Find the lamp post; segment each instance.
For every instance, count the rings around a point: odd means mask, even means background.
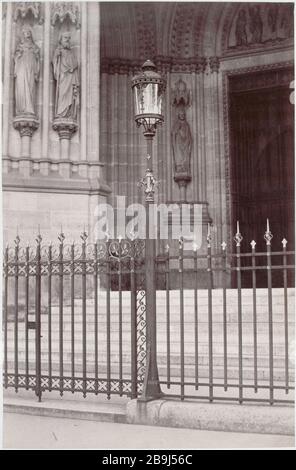
[[[157,126],[162,124],[164,118],[162,113],[163,97],[166,85],[166,80],[157,73],[155,65],[148,59],[142,66],[142,71],[132,79],[132,88],[134,96],[135,114],[135,120],[138,127],[142,126],[144,135],[147,143],[147,168],[144,176],[139,184],[144,187],[146,210],[146,230],[145,253],[146,293],[146,322],[147,346],[146,373],[143,393],[140,399],[145,400],[153,399],[163,395],[160,388],[157,362],[156,319],[156,284],[155,263],[156,251],[155,240],[149,238],[149,219],[150,205],[154,203],[154,194],[156,181],[153,174],[152,153],[152,149],[153,139],[156,133]]]

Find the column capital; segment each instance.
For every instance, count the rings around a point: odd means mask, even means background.
[[[33,134],[35,130],[37,130],[39,126],[39,122],[36,116],[22,115],[18,116],[16,116],[13,120],[13,127],[20,132],[20,137],[27,136],[32,137]]]
[[[60,139],[65,139],[70,140],[72,136],[78,129],[78,125],[76,121],[69,119],[61,118],[58,118],[54,119],[53,124],[52,126],[54,130],[58,132]]]

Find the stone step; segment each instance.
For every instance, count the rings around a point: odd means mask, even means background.
[[[284,306],[284,296],[272,297],[272,303],[275,308]],[[256,295],[256,304],[258,308],[261,306],[268,308],[268,297],[264,298]],[[184,292],[184,301],[183,303],[185,307],[193,307],[195,304],[194,295],[188,298]],[[227,295],[226,298],[226,305],[238,307],[238,299],[239,298]],[[208,304],[209,304],[208,297],[205,298],[198,296],[197,301],[200,309],[207,308]],[[249,298],[242,298],[242,307],[247,309],[253,307],[253,296]],[[222,295],[221,298],[212,298],[212,307],[222,308],[224,303]],[[174,307],[175,304],[180,305],[180,292],[177,297],[170,295],[169,300],[170,307]],[[167,301],[166,297],[161,297],[157,296],[157,306],[161,308],[167,306]],[[106,309],[107,305],[106,297],[98,298],[98,309],[102,308]],[[131,305],[131,301],[130,297],[122,297],[122,307],[128,309]],[[110,298],[110,304],[111,308],[118,308],[119,304],[119,298]],[[93,299],[86,299],[86,309],[94,309],[95,304]],[[287,300],[288,305],[291,309],[295,305],[295,301],[294,297],[288,297]],[[75,300],[74,305],[75,310],[82,309],[82,303]],[[52,312],[58,312],[59,308],[59,304],[52,304]],[[64,308],[71,308],[71,303],[63,301]],[[34,310],[34,305],[29,308]],[[49,305],[44,304],[44,308]]]
[[[274,357],[285,357],[285,343],[280,344],[276,343],[273,345]],[[243,356],[247,358],[253,358],[254,352],[253,344],[247,344],[243,343],[242,348]],[[269,343],[259,343],[257,346],[257,356],[268,356],[269,352]],[[213,342],[212,348],[214,353],[212,354],[223,355],[224,347],[223,342]],[[209,348],[207,342],[200,342],[198,345],[198,352],[200,356],[208,355]],[[195,342],[187,342],[185,346],[185,355],[195,355]],[[227,346],[227,354],[237,356],[238,354],[238,344],[233,344],[229,343]],[[170,348],[171,354],[179,354],[180,350],[180,342],[170,342]],[[70,353],[72,349],[71,341],[67,339],[63,341],[63,349],[65,353],[69,352]],[[159,354],[167,354],[167,343],[160,343],[157,350]],[[131,348],[131,342],[126,342],[122,344],[122,351],[126,354],[130,354]],[[59,352],[59,341],[55,339],[51,342],[52,352]],[[41,343],[42,352],[48,351],[48,343],[47,339],[43,337]],[[80,354],[83,352],[82,342],[74,344],[74,351]],[[101,341],[98,345],[99,351],[105,353],[107,345],[106,341]],[[94,341],[87,343],[87,351],[95,351]],[[114,343],[111,343],[111,352],[115,351],[119,351],[119,347],[118,342]],[[8,341],[8,352],[14,352],[14,341]],[[25,342],[19,342],[18,352],[25,352]],[[29,342],[29,351],[35,351],[35,343],[32,341]],[[294,356],[292,350],[289,353],[291,360]]]
[[[272,288],[272,301],[274,306],[280,305],[284,305],[284,288]],[[253,305],[253,289],[242,289],[241,292],[242,305],[246,307]],[[261,305],[268,306],[268,289],[256,289],[256,301],[258,306]],[[223,305],[223,289],[212,289],[212,305],[218,307]],[[226,302],[230,305],[238,305],[238,291],[235,289],[226,289]],[[201,308],[208,305],[208,290],[197,290],[197,295],[198,303]],[[185,306],[194,306],[195,293],[194,290],[185,290],[183,292]],[[156,296],[158,306],[165,306],[167,301],[167,291],[157,291]],[[170,290],[169,295],[170,303],[173,305],[180,302],[180,290]],[[121,293],[121,299],[123,306],[130,306],[131,302],[131,292],[125,291]],[[287,291],[287,299],[288,303],[292,308],[295,304],[295,290],[290,288]],[[111,291],[110,296],[110,303],[114,306],[118,306],[120,297],[118,291]],[[98,296],[98,305],[106,307],[107,292],[101,292]],[[88,297],[85,302],[87,308],[94,308],[94,298]],[[52,297],[51,304],[53,310],[59,310],[59,301]],[[75,308],[82,308],[82,298],[74,298],[74,304]],[[71,307],[71,302],[69,296],[63,299],[63,303],[64,307]],[[44,294],[41,298],[42,305],[46,308],[48,307],[47,298]],[[30,309],[34,310],[35,306],[33,292],[30,298],[34,301],[30,303]],[[145,303],[145,295],[143,300]],[[138,293],[138,300],[140,296]]]
[[[208,305],[198,305],[197,310],[194,305],[188,305],[184,307],[184,316],[185,322],[189,317],[194,318],[196,312],[198,313],[198,317],[203,318],[208,316]],[[228,321],[237,321],[238,309],[237,304],[227,304],[225,311]],[[261,318],[264,319],[268,318],[269,310],[268,305],[257,304],[256,313],[258,320]],[[169,305],[169,314],[171,319],[178,319],[180,316],[180,304],[175,302],[171,305]],[[280,304],[278,305],[273,305],[272,312],[274,317],[278,315],[279,319],[284,318],[285,310],[284,304]],[[242,317],[251,319],[252,321],[254,312],[253,305],[242,306]],[[167,311],[166,304],[162,305],[157,305],[157,317],[158,321],[167,316]],[[128,305],[122,305],[121,311],[123,319],[130,320],[131,314],[131,307]],[[212,313],[213,317],[222,318],[223,314],[223,304],[217,306],[213,306]],[[106,305],[99,304],[96,316],[99,318],[103,318],[107,316],[107,309]],[[109,315],[113,318],[119,318],[119,306],[111,305]],[[287,314],[291,319],[295,318],[295,306],[291,304],[288,304]],[[87,318],[91,319],[95,318],[95,309],[94,308],[87,307],[85,314]],[[63,317],[71,319],[71,307],[65,306],[62,313]],[[74,319],[83,317],[83,312],[81,307],[76,307],[74,310]],[[55,319],[59,317],[59,309],[55,308],[52,308],[51,313],[52,319]],[[34,319],[34,311],[28,315]],[[45,312],[41,317],[46,317],[48,316]],[[24,317],[23,311],[19,317],[22,318]],[[13,319],[12,315],[10,318]]]
[[[273,373],[274,381],[284,382],[285,378],[284,372],[282,368],[274,368]],[[263,381],[269,381],[269,370],[266,368],[258,368],[258,380]],[[254,372],[252,367],[243,367],[243,376],[244,380],[254,380]],[[195,366],[187,365],[185,369],[185,376],[186,380],[195,378]],[[224,368],[217,366],[213,368],[213,379],[223,379],[224,375]],[[228,371],[228,379],[234,379],[238,380],[239,376],[239,371],[238,367],[231,367]],[[209,368],[206,366],[199,366],[199,378],[209,378]],[[95,372],[95,363],[87,363],[87,376],[90,378]],[[171,367],[171,377],[180,378],[180,367],[174,366]],[[123,364],[123,375],[124,379],[128,379],[130,376],[130,365]],[[64,364],[63,373],[64,376],[71,376],[71,364]],[[59,363],[52,363],[52,375],[59,375]],[[166,378],[166,367],[161,365],[159,368],[159,374],[160,378]],[[105,364],[100,364],[99,371],[99,375],[101,376],[106,374],[107,368]],[[111,365],[111,376],[115,378],[118,377],[118,366],[116,367]],[[82,374],[83,368],[81,364],[77,364],[75,368],[75,375]],[[48,374],[48,365],[46,361],[41,364],[43,374]],[[24,373],[25,369],[25,363],[20,361],[19,364],[19,374]],[[13,362],[8,362],[8,372],[12,374],[14,373],[14,367]],[[35,362],[31,362],[29,365],[29,371],[35,371]],[[294,373],[291,372],[290,379],[290,384],[294,379]]]
[[[223,338],[223,322],[215,322],[212,326],[212,334],[214,338]],[[242,325],[243,339],[253,338],[253,323],[247,322]],[[180,325],[177,323],[170,323],[170,336],[171,340],[178,340],[180,337]],[[268,336],[269,332],[269,326],[267,322],[257,322],[257,332],[258,336]],[[285,332],[285,325],[281,322],[275,322],[272,327],[274,336],[279,337],[283,336]],[[194,339],[194,324],[187,322],[184,326],[184,335],[186,340]],[[207,322],[200,322],[198,325],[199,339],[208,337],[209,327]],[[227,334],[230,340],[238,335],[238,325],[230,322],[227,326]],[[164,322],[157,325],[157,333],[159,337],[159,342],[166,339],[167,326]],[[131,330],[131,323],[122,323],[122,332],[124,339],[129,338]],[[74,332],[78,339],[82,337],[83,325],[77,322],[74,326]],[[106,323],[98,323],[98,335],[103,336],[107,334],[107,327]],[[63,323],[63,334],[70,337],[72,329],[71,323]],[[51,331],[53,336],[58,336],[60,330],[58,322],[51,325]],[[119,334],[119,323],[110,325],[111,335],[115,336]],[[19,324],[18,327],[19,338],[25,337],[25,333],[26,329],[24,324]],[[86,324],[86,331],[88,335],[94,334],[95,330],[95,324]],[[47,322],[41,324],[41,335],[47,335],[49,330]],[[289,336],[294,336],[294,323],[289,322],[288,329]],[[10,327],[7,334],[12,337],[14,333],[14,327]],[[33,334],[35,330],[29,330],[29,335]]]
[[[228,354],[227,359],[227,364],[228,368],[237,367],[239,366],[238,354],[234,355]],[[269,359],[268,355],[261,356],[257,357],[257,364],[259,368],[269,368]],[[213,366],[224,366],[224,359],[223,355],[213,354]],[[284,357],[274,357],[274,368],[285,368],[285,361]],[[192,354],[186,353],[184,359],[185,365],[195,365],[195,356]],[[209,365],[209,359],[207,354],[199,354],[198,359],[198,365]],[[254,360],[253,356],[245,357],[244,355],[243,360],[243,367],[254,367]],[[172,354],[170,356],[170,364],[173,366],[180,365],[181,362],[180,355]],[[111,351],[111,355],[110,355],[112,367],[119,364],[119,356],[118,352]],[[99,351],[98,358],[99,364],[106,364],[107,360],[107,356],[106,351]],[[72,359],[71,352],[63,350],[63,360],[64,364],[70,364]],[[74,361],[76,365],[81,365],[83,360],[82,352],[74,352]],[[167,365],[167,356],[158,352],[158,366]],[[90,348],[87,348],[86,358],[88,363],[94,363],[94,351],[90,352]],[[121,357],[124,364],[130,364],[132,354],[124,352]],[[51,357],[52,363],[59,362],[59,352],[57,349],[52,351]],[[42,351],[41,355],[42,361],[46,366],[48,363],[48,356],[47,351]],[[25,361],[25,351],[18,351],[18,361]],[[8,360],[14,360],[14,350],[8,350]],[[30,361],[35,361],[35,351],[30,351],[28,356]]]

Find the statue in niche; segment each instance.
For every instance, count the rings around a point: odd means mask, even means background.
[[[263,26],[263,24],[260,12],[260,8],[259,4],[254,6],[249,6],[249,11],[250,21],[249,28],[252,35],[251,43],[253,44],[257,44],[262,42]]]
[[[292,6],[288,5],[285,5],[285,7],[283,15],[281,19],[281,28],[284,30],[285,38],[289,38],[293,37],[294,33],[294,19],[293,4]]]
[[[239,11],[238,17],[236,23],[235,35],[236,37],[236,45],[238,46],[242,46],[247,45],[248,42],[247,37],[246,28],[247,22],[246,11],[247,10],[243,9]]]
[[[174,123],[172,130],[172,141],[175,171],[176,174],[183,173],[190,176],[190,163],[192,147],[192,137],[190,127],[186,119],[186,114],[184,108],[179,108],[177,112],[177,118]]]
[[[175,111],[176,118],[173,125],[171,133],[171,137],[173,152],[175,175],[179,179],[183,174],[186,179],[191,178],[190,164],[192,148],[192,136],[190,128],[186,118],[186,108],[190,106],[191,102],[191,98],[189,90],[187,90],[186,83],[181,79],[179,79],[172,93],[172,103],[175,108],[176,112]]]
[[[56,81],[55,113],[55,118],[63,118],[75,120],[77,119],[79,100],[79,87],[78,66],[78,62],[74,52],[71,47],[71,33],[67,31],[61,34],[59,43],[54,53],[53,60],[53,65],[54,77]]]
[[[270,4],[268,11],[268,24],[272,34],[276,33],[277,27],[278,10],[278,6],[275,2],[274,4]]]
[[[40,67],[40,50],[33,40],[32,30],[26,26],[22,29],[22,39],[16,49],[14,56],[15,97],[15,106],[16,116],[25,115],[35,116],[36,114],[35,107],[37,83],[39,79]]]

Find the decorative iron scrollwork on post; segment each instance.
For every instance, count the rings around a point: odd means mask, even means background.
[[[148,169],[146,169],[145,175],[140,181],[138,184],[139,187],[144,187],[145,199],[148,202],[154,202],[154,199],[155,187],[157,187],[158,183],[155,178],[152,171],[153,170]]]
[[[146,232],[145,255],[145,263],[146,277],[145,281],[146,299],[146,317],[147,349],[145,379],[141,399],[145,400],[157,398],[162,395],[159,380],[157,361],[156,322],[156,282],[155,263],[156,251],[155,240],[150,238],[149,228],[150,222],[149,214],[150,205],[154,200],[154,194],[156,182],[153,174],[152,155],[152,141],[158,125],[162,123],[164,119],[163,114],[163,94],[166,87],[166,80],[158,73],[154,64],[149,59],[142,65],[142,71],[132,79],[132,87],[134,96],[135,108],[135,120],[138,126],[143,126],[143,135],[145,136],[147,144],[147,158],[149,165],[144,176],[138,185],[145,187],[144,188],[146,203]]]

